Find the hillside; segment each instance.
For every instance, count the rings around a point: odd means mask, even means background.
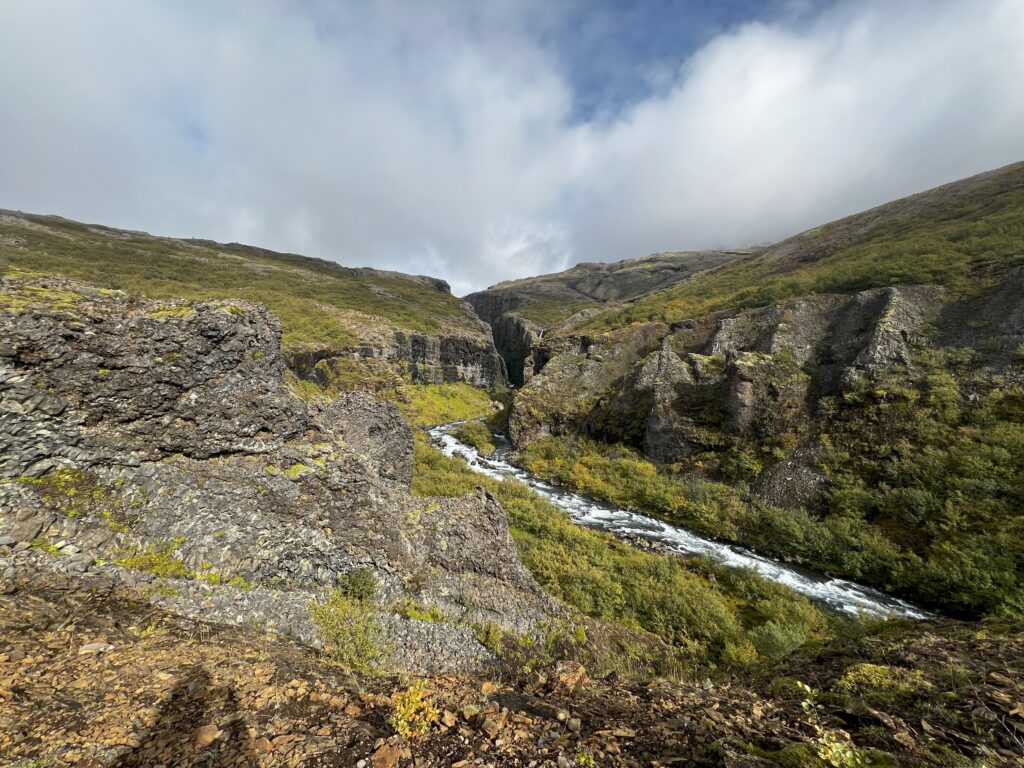
[[[151,299],[239,299],[263,303],[282,321],[282,347],[291,368],[302,376],[326,380],[347,376],[352,364],[373,363],[423,384],[462,381],[486,387],[504,384],[503,365],[495,353],[489,331],[466,304],[451,295],[448,285],[439,279],[361,268],[349,268],[327,261],[240,245],[160,237],[57,218],[0,210],[0,274],[10,276],[63,275]]]
[[[527,354],[533,373],[510,407],[509,433],[526,468],[598,498],[645,510],[711,535],[895,591],[942,611],[971,617],[1024,611],[1024,294],[1024,164],[1015,164],[834,222],[601,312],[535,341]]]
[[[611,263],[581,263],[564,272],[503,282],[465,297],[480,317],[491,325],[498,350],[506,362],[511,383],[519,387],[524,381],[524,368],[531,368],[525,361],[533,343],[547,332],[557,329],[571,317],[577,321],[597,312],[606,305],[614,304],[674,285],[699,272],[718,266],[750,252],[703,251],[699,252],[663,253]]]
[[[924,283],[941,285],[957,296],[965,296],[989,286],[1024,263],[1024,161],[954,182],[804,232],[766,249],[620,307],[596,314],[578,327],[581,332],[600,332],[643,321],[675,322],[721,310],[764,306],[802,295],[825,293],[845,293],[891,285]]]

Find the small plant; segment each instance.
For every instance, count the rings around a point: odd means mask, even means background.
[[[338,577],[336,581],[337,590],[346,597],[363,602],[369,602],[375,599],[379,591],[379,582],[373,570],[368,568],[361,568]]]
[[[818,691],[805,683],[797,682],[805,697],[801,704],[808,722],[816,732],[815,747],[818,758],[832,768],[865,768],[868,764],[866,754],[853,745],[847,734],[822,726],[821,715],[823,708],[818,702]]]
[[[394,698],[394,711],[388,720],[398,735],[408,738],[425,734],[433,723],[437,722],[439,718],[439,712],[433,703],[429,700],[424,681],[416,681],[407,690],[398,694]]]
[[[575,756],[576,765],[582,768],[596,768],[597,764],[596,759],[591,751],[585,747],[580,747]]]
[[[309,608],[311,618],[318,630],[328,655],[338,663],[356,671],[373,672],[389,657],[391,650],[385,631],[377,620],[375,607],[370,599],[353,597],[341,586],[330,592],[324,602],[310,601]]]
[[[422,604],[407,596],[396,602],[392,607],[392,611],[401,616],[408,619],[439,623],[445,621],[445,615],[435,606]]]
[[[36,538],[31,543],[31,547],[39,551],[45,552],[51,555],[58,556],[61,554],[60,549],[53,543],[40,538]]]

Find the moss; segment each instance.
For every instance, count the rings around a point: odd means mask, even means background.
[[[147,317],[154,319],[187,318],[196,315],[195,310],[191,304],[183,303],[165,306],[151,312],[147,313]]]
[[[124,556],[115,560],[116,564],[122,567],[135,570],[142,570],[163,578],[194,578],[197,574],[173,553],[180,544],[180,540],[160,542],[148,545],[143,549]]]
[[[299,478],[314,471],[308,465],[301,463],[295,463],[283,471],[283,475],[288,478],[294,480]]]
[[[234,304],[228,304],[221,307],[220,309],[225,312],[234,316],[243,317],[245,316],[245,311],[240,307]]]
[[[31,543],[31,547],[39,551],[45,552],[50,555],[59,556],[61,555],[60,549],[53,543],[41,538],[36,538]]]
[[[908,703],[915,695],[933,687],[925,680],[922,671],[868,663],[861,663],[850,666],[831,688],[831,693],[845,701],[860,701],[877,706],[898,706]]]
[[[267,355],[264,351],[260,350],[254,350],[250,353],[253,360],[261,360],[265,359]]]
[[[437,607],[420,603],[407,595],[393,605],[390,609],[397,614],[407,619],[437,623],[441,623],[446,620],[444,615]]]
[[[129,503],[124,495],[123,482],[116,482],[112,485],[104,484],[96,474],[88,471],[65,467],[57,469],[39,477],[19,477],[15,482],[32,489],[41,501],[50,508],[72,518],[94,515],[104,519],[111,529],[120,533],[128,532],[138,515],[136,510],[145,504],[144,498],[136,498]]]
[[[0,312],[17,314],[45,308],[49,312],[72,316],[77,315],[81,304],[86,300],[83,295],[73,291],[48,288],[18,283],[7,283],[0,292]]]

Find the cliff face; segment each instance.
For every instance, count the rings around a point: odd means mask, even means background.
[[[533,376],[516,397],[510,412],[510,436],[520,448],[545,436],[580,434],[633,446],[655,461],[667,465],[697,457],[701,467],[716,467],[726,456],[757,455],[754,490],[770,503],[789,507],[814,506],[829,485],[815,468],[830,417],[874,391],[884,399],[894,388],[913,400],[945,376],[967,410],[984,395],[1010,388],[1020,379],[1024,332],[1024,264],[1020,249],[1024,204],[1024,164],[1016,164],[906,198],[811,230],[668,287],[566,322],[518,356],[532,362]],[[901,439],[896,425],[878,429],[880,441]],[[487,292],[471,300],[499,306]],[[850,410],[845,421],[869,418]],[[825,285],[844,290],[800,290]],[[494,294],[523,289],[510,284]]]
[[[747,441],[760,444],[784,434],[804,434],[803,443],[813,444],[813,432],[808,432],[823,399],[842,399],[914,365],[914,350],[929,346],[940,348],[950,343],[1000,346],[990,359],[993,375],[1017,377],[1012,352],[1024,341],[1024,323],[1019,323],[1024,284],[1021,271],[979,300],[950,302],[938,286],[903,286],[869,290],[848,296],[819,294],[755,310],[719,313],[676,324],[648,323],[597,336],[569,336],[542,342],[533,355],[551,359],[517,396],[510,411],[510,437],[520,449],[546,435],[586,434],[603,440],[634,445],[657,462],[666,464]],[[824,479],[814,475],[806,452],[788,460],[801,465],[802,482],[776,483],[769,468],[756,484],[770,502],[787,506],[805,505],[824,485]],[[994,335],[976,323],[972,332],[957,320],[967,315],[992,317],[999,330]]]
[[[411,670],[470,669],[487,663],[489,654],[475,639],[469,624],[490,622],[521,632],[559,611],[520,564],[501,506],[484,493],[457,499],[422,499],[411,496],[412,432],[398,410],[363,393],[349,393],[328,406],[309,408],[286,391],[278,322],[264,307],[246,302],[149,302],[57,278],[5,281],[0,287],[0,526],[8,543],[61,554],[46,560],[52,568],[81,573],[101,572],[129,585],[150,585],[153,599],[174,611],[221,620],[263,623],[316,644],[307,604],[352,571],[370,569],[381,584],[380,619],[395,642],[392,663]],[[405,619],[385,608],[404,596],[439,609],[452,623],[441,624]]]
[[[348,268],[331,262],[240,245],[159,237],[79,223],[55,217],[0,211],[0,266],[6,271],[69,276],[102,288],[121,289],[154,299],[229,300],[241,299],[265,304],[282,321],[282,347],[289,366],[302,377],[316,378],[315,365],[322,360],[341,366],[361,365],[386,366],[390,373],[420,383],[465,382],[486,388],[505,385],[504,364],[495,349],[489,328],[476,316],[470,306],[452,296],[448,284],[439,279],[364,268]]]
[[[533,346],[549,331],[588,317],[605,304],[623,301],[678,283],[701,271],[714,268],[748,252],[705,251],[701,252],[665,253],[613,263],[584,263],[560,273],[504,282],[465,297],[479,316],[491,326],[495,345],[506,364],[510,383],[517,388],[529,380],[539,363],[530,356]]]

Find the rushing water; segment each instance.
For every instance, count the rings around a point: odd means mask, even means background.
[[[781,583],[839,612],[850,614],[892,615],[915,618],[926,618],[928,614],[915,606],[879,591],[850,581],[828,577],[803,568],[788,565],[739,547],[700,536],[692,532],[635,512],[596,502],[555,486],[508,462],[509,444],[501,435],[497,436],[499,447],[492,457],[485,458],[473,447],[456,439],[450,432],[457,424],[435,427],[429,434],[447,456],[462,455],[474,471],[499,480],[511,477],[524,483],[568,513],[574,522],[582,526],[607,532],[626,538],[639,536],[655,542],[680,555],[703,556],[731,567],[752,569],[769,580]]]

